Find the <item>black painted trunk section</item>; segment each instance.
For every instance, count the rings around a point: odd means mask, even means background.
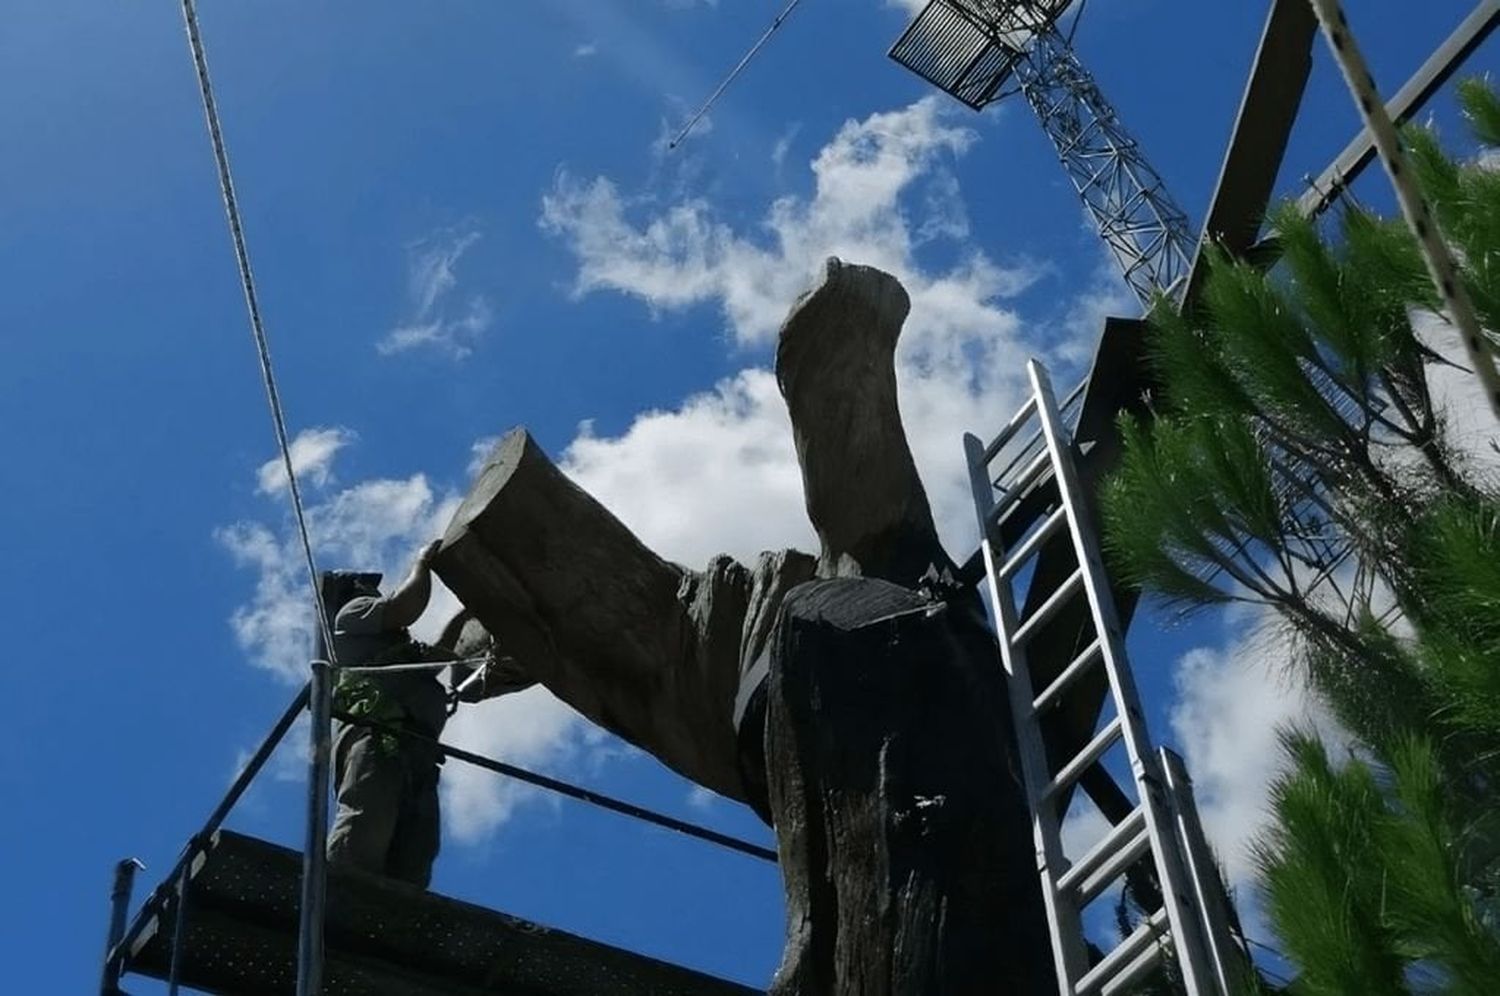
[[[777,830],[788,904],[789,942],[771,992],[784,996],[1049,993],[1055,991],[1027,810],[1018,771],[1013,770],[1009,713],[993,638],[967,603],[946,604],[879,579],[852,578],[811,581],[788,594],[775,643],[766,699],[765,742],[770,806]]]

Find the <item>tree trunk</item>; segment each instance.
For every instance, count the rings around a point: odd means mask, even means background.
[[[740,643],[750,594],[749,571],[728,558],[716,558],[703,573],[690,572],[657,556],[600,504],[560,472],[523,429],[515,429],[501,441],[448,530],[433,568],[497,639],[500,650],[515,657],[541,683],[588,718],[642,748],[691,779],[733,799],[746,798],[739,773],[732,712],[739,674]]]
[[[1008,712],[993,643],[978,619],[881,580],[842,579],[805,584],[788,596],[772,665],[766,722],[767,767],[788,904],[789,940],[772,991],[776,996],[970,994],[1034,996],[1055,991],[1023,791],[1012,761]]]
[[[830,260],[820,285],[796,303],[780,335],[776,372],[791,415],[809,515],[822,544],[815,568],[805,553],[763,554],[752,571],[722,556],[695,573],[660,559],[552,464],[522,429],[502,441],[448,530],[435,570],[509,653],[564,701],[700,784],[753,805],[775,825],[787,897],[790,939],[775,990],[788,995],[1043,992],[1051,988],[1050,962],[1028,815],[1015,771],[1000,665],[975,594],[949,585],[956,568],[941,547],[900,420],[893,354],[910,303],[899,283],[887,273]]]

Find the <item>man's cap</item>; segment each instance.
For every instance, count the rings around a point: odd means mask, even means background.
[[[380,583],[383,577],[382,573],[340,570],[324,572],[324,600],[329,611],[333,612],[353,598],[365,595],[380,595]]]

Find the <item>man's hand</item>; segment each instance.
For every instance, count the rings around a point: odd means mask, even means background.
[[[506,655],[494,656],[454,689],[455,698],[459,701],[470,703],[477,702],[526,689],[537,683],[515,658]]]

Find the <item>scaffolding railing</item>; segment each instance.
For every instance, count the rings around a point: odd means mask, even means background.
[[[187,901],[191,877],[212,846],[212,840],[305,710],[312,713],[306,840],[303,855],[303,902],[298,944],[298,996],[313,996],[320,991],[323,959],[322,932],[327,880],[326,842],[332,775],[328,742],[332,721],[361,726],[423,745],[446,757],[630,818],[771,863],[778,859],[773,849],[453,745],[410,729],[356,715],[334,706],[332,691],[335,674],[343,669],[315,659],[310,681],[304,684],[237,775],[201,827],[191,835],[175,863],[132,918],[129,914],[135,872],[144,866],[133,858],[120,861],[115,869],[100,989],[101,996],[119,996],[121,976],[128,971],[130,952],[150,926],[170,909],[171,951],[167,982],[170,994],[178,992],[186,926],[192,912]]]

